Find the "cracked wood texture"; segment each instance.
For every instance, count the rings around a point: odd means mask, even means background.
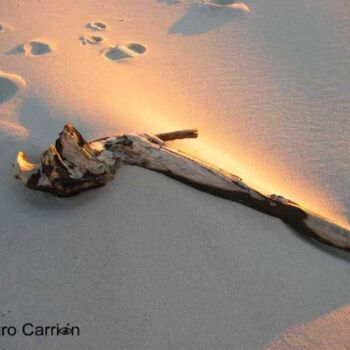
[[[40,164],[34,164],[30,163],[23,152],[19,152],[14,167],[14,175],[27,187],[34,190],[49,192],[60,197],[68,197],[90,189],[102,186],[113,179],[116,172],[123,164],[138,166],[164,174],[197,189],[231,201],[237,202],[264,213],[278,218],[301,234],[318,240],[329,245],[345,250],[350,251],[350,231],[300,206],[294,202],[277,195],[265,195],[246,185],[241,178],[193,158],[166,145],[167,141],[188,138],[196,138],[198,134],[197,130],[184,130],[154,135],[146,134],[126,134],[119,136],[105,138],[90,142],[86,141],[73,125],[68,124],[64,128],[55,144],[42,153]]]

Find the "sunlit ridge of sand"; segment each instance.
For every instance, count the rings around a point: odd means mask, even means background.
[[[94,81],[93,90],[98,91],[98,98],[91,98],[93,92],[82,89],[78,95],[74,95],[75,101],[66,100],[59,103],[63,109],[70,111],[73,102],[81,106],[81,114],[75,116],[91,126],[100,137],[123,132],[143,132],[156,133],[197,127],[197,121],[203,118],[203,111],[197,106],[182,97],[180,103],[178,97],[169,96],[169,84],[164,89],[161,82],[154,77],[152,82],[144,83],[142,75],[130,74],[132,67],[123,67],[118,76],[119,86],[124,86],[124,89],[115,89],[115,80],[113,75],[110,76],[103,74],[103,79],[92,71],[89,80]],[[284,179],[287,175],[291,179],[294,175],[289,172],[288,165],[283,166],[283,173],[277,168],[268,171],[265,163],[254,157],[254,151],[239,141],[231,143],[221,137],[222,130],[218,129],[214,130],[202,126],[199,130],[199,140],[181,141],[175,143],[177,148],[193,156],[242,178],[244,182],[264,194],[278,194],[296,202],[301,206],[322,216],[346,228],[350,228],[349,223],[340,215],[341,209],[338,203],[334,202],[330,203],[326,193],[310,187],[310,183],[306,181],[302,183],[291,183],[295,187],[291,188],[286,185]],[[79,80],[72,77],[77,73],[72,71],[69,84],[64,88],[68,91],[70,89],[75,90]],[[54,81],[48,82],[48,93],[55,93],[50,88]],[[58,96],[54,94],[51,98],[57,100]],[[171,82],[172,87],[177,82]],[[263,150],[264,145],[260,145]]]
[[[305,200],[300,200],[301,197],[290,195],[290,189],[283,185],[283,180],[278,172],[271,174],[267,174],[264,170],[264,164],[256,162],[254,168],[250,167],[248,162],[244,162],[244,157],[236,157],[233,151],[215,145],[215,141],[198,140],[192,145],[193,141],[189,141],[185,144],[182,142],[177,142],[176,147],[181,150],[216,167],[229,172],[243,179],[243,181],[251,187],[266,195],[277,194],[289,199],[295,202],[302,207],[323,217],[329,221],[332,221],[345,228],[350,229],[349,223],[342,216],[334,214],[334,209],[339,205],[336,203],[332,203],[332,207],[328,208],[319,204],[319,200],[326,202],[326,196],[315,190],[306,197],[304,193]],[[308,186],[305,182],[304,187]]]
[[[301,324],[284,331],[271,343],[264,348],[264,350],[296,350],[301,349],[306,350],[331,349],[336,350],[347,349],[350,343],[350,322],[350,305],[346,305],[339,308],[306,323]]]
[[[297,191],[292,191],[284,184],[283,175],[279,173],[278,169],[274,169],[273,173],[266,171],[264,163],[260,162],[256,159],[252,159],[250,154],[237,153],[224,142],[220,142],[220,133],[215,133],[204,129],[199,131],[199,139],[193,140],[184,140],[173,142],[173,144],[177,149],[216,167],[229,172],[243,179],[246,184],[266,195],[275,194],[281,195],[297,203],[308,210],[322,216],[328,220],[334,222],[343,227],[350,229],[350,225],[345,218],[334,213],[340,210],[337,203],[330,203],[329,206],[324,206],[327,201],[327,196],[316,189],[311,189],[308,183],[299,184],[299,187],[308,191],[308,194],[303,193],[299,197]],[[144,120],[144,130],[138,130],[139,132],[168,131],[183,129],[183,124],[189,124],[180,117],[177,119],[169,105],[169,117],[163,114],[159,113],[154,105],[147,106],[147,103],[141,106],[130,104],[129,105],[136,120]],[[129,126],[125,124],[125,129]],[[241,144],[238,148],[242,148]]]

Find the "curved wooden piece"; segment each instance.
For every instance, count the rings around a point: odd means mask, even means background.
[[[143,134],[128,134],[100,139],[88,143],[72,125],[66,125],[60,134],[55,146],[51,145],[48,150],[44,151],[39,164],[32,164],[26,158],[23,152],[19,152],[14,167],[14,175],[19,179],[30,189],[49,192],[58,196],[72,196],[89,189],[101,186],[112,180],[118,168],[124,164],[139,166],[148,169],[164,174],[197,189],[244,205],[269,215],[277,217],[303,235],[312,237],[329,245],[345,250],[350,250],[350,231],[300,206],[296,203],[280,196],[276,195],[267,196],[246,185],[241,178],[193,158],[166,145],[165,141],[187,138],[193,138],[198,136],[197,130],[187,130],[155,135]]]

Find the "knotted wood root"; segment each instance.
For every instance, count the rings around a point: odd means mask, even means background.
[[[143,134],[126,134],[119,136],[105,138],[90,142],[85,141],[79,132],[71,125],[66,125],[60,134],[55,145],[51,145],[41,156],[40,164],[33,164],[28,161],[23,152],[19,152],[14,167],[14,175],[27,187],[33,190],[48,192],[61,197],[68,197],[89,189],[102,186],[113,179],[116,172],[123,164],[135,165],[161,173],[180,181],[199,190],[242,204],[264,213],[278,218],[301,234],[312,237],[329,245],[345,250],[350,250],[350,232],[344,228],[300,206],[296,203],[281,196],[275,195],[267,196],[246,185],[241,178],[188,156],[166,145],[166,141],[188,138],[194,138],[198,136],[197,130],[185,130],[155,135]]]

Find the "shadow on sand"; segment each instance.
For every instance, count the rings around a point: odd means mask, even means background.
[[[350,224],[350,198],[347,198],[345,202],[345,215],[349,224]]]
[[[200,34],[205,33],[212,30],[222,26],[227,23],[232,21],[246,14],[246,11],[239,8],[234,8],[222,6],[223,7],[217,7],[200,4],[195,5],[191,6],[186,14],[171,26],[167,33],[174,34],[181,34],[185,36]]]
[[[170,6],[173,5],[180,4],[178,3],[182,2],[182,0],[157,0],[158,3],[164,3]]]
[[[24,44],[21,44],[9,50],[4,54],[8,55],[19,55],[25,53],[24,46]]]

